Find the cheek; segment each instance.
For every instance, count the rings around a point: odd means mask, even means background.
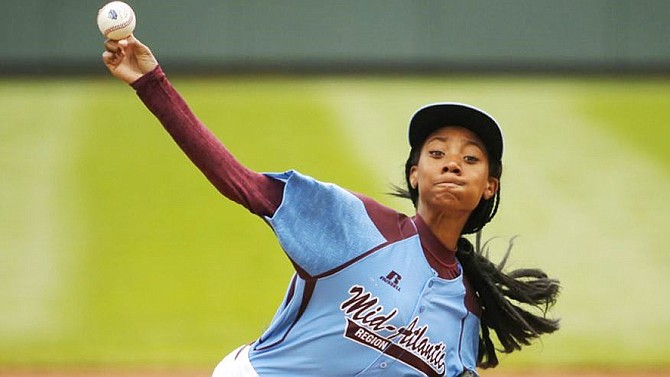
[[[482,174],[484,175],[479,175],[479,177],[480,178],[476,179],[476,184],[477,190],[472,194],[476,196],[477,196],[478,200],[485,196],[489,195],[490,182],[487,174]],[[488,198],[483,198],[486,199]]]
[[[429,175],[429,170],[424,161],[420,160],[417,164],[412,167],[410,171],[410,183],[414,189],[418,189],[421,190],[426,184],[422,183]]]

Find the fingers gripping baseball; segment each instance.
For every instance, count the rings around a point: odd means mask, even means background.
[[[127,38],[116,41],[116,40],[107,39],[104,44],[105,50],[102,55],[102,60],[112,74],[114,76],[127,83],[132,83],[155,68],[158,63],[154,56],[148,47],[142,43],[132,35]]]

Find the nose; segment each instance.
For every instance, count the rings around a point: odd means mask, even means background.
[[[442,174],[447,173],[449,172],[455,174],[460,175],[461,171],[461,169],[460,165],[456,159],[454,158],[449,158],[445,163],[442,169]]]

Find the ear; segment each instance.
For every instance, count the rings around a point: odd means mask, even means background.
[[[491,199],[498,191],[499,187],[499,179],[494,177],[490,177],[488,178],[487,187],[483,193],[483,197],[486,201],[487,200]]]
[[[417,168],[417,166],[415,165],[410,168],[409,180],[410,184],[413,189],[417,189],[418,185]]]

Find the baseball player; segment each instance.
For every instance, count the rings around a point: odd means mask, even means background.
[[[498,207],[502,167],[503,137],[497,122],[482,110],[465,104],[441,103],[424,106],[412,116],[409,126],[410,153],[406,166],[407,189],[396,194],[412,199],[417,213],[408,217],[369,198],[294,171],[260,174],[241,165],[192,112],[167,78],[149,48],[132,36],[120,42],[106,40],[103,61],[114,76],[131,85],[183,151],[223,195],[240,204],[269,224],[296,270],[283,300],[267,330],[256,340],[233,351],[216,367],[213,376],[475,376],[477,367],[495,367],[498,361],[489,330],[495,331],[504,353],[517,350],[542,334],[556,331],[559,322],[526,311],[517,303],[549,307],[557,297],[559,284],[537,269],[516,270],[507,275],[478,252],[462,235],[477,232],[494,217]]]

